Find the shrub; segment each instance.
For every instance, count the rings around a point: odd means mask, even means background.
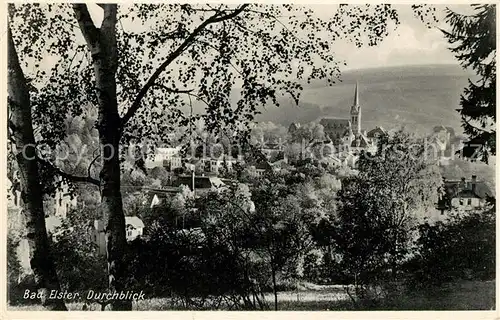
[[[411,281],[425,285],[438,285],[442,283],[459,279],[476,280],[490,280],[495,279],[495,214],[494,207],[484,211],[478,211],[462,214],[456,214],[446,223],[439,222],[434,225],[426,223],[420,225],[419,230],[420,237],[417,241],[417,255],[407,264],[407,269],[413,276]]]

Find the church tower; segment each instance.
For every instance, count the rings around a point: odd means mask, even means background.
[[[351,122],[352,130],[355,136],[359,136],[361,133],[361,109],[359,105],[358,83],[357,81],[356,83],[355,92],[353,105],[352,105],[350,113],[351,115]]]

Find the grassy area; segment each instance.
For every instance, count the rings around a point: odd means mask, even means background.
[[[495,281],[465,281],[458,283],[446,285],[440,288],[428,289],[424,291],[421,290],[407,293],[408,294],[388,303],[382,304],[381,308],[388,310],[406,310],[410,311],[417,310],[495,310]]]
[[[362,310],[489,310],[493,310],[495,306],[495,281],[482,282],[476,281],[469,281],[446,285],[442,287],[424,290],[413,290],[390,301],[382,301],[376,306],[371,306]],[[316,288],[291,292],[279,292],[278,301],[279,310],[300,311],[343,311],[356,309],[340,286],[317,286]],[[134,302],[132,310],[145,311],[155,311],[182,310],[182,307],[175,307],[170,299],[162,298],[154,298],[141,301]],[[44,310],[38,305],[30,305],[28,306],[9,306],[9,310]],[[82,303],[67,303],[69,310],[76,310],[81,311]],[[267,303],[272,307],[273,294],[265,294]],[[98,309],[96,305],[91,309]]]

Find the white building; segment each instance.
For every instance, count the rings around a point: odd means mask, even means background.
[[[152,161],[146,161],[146,167],[151,168],[164,166],[169,168],[171,170],[182,167],[182,159],[180,155],[181,147],[165,147],[163,148],[156,148],[154,156]]]
[[[61,187],[56,190],[54,197],[52,201],[54,201],[54,215],[65,219],[67,215],[71,209],[76,208],[77,204],[77,197],[76,195],[72,197],[67,184],[63,184]],[[50,214],[49,212],[45,214]]]
[[[126,237],[127,241],[132,241],[137,238],[142,236],[145,227],[143,221],[139,217],[135,216],[126,216],[125,219],[126,233]],[[96,243],[98,247],[98,253],[102,255],[106,255],[106,245],[105,228],[105,224],[103,220],[94,220],[94,228],[92,236],[94,243]]]

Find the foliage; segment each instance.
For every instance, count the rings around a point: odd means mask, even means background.
[[[54,230],[51,247],[62,289],[71,292],[83,292],[91,289],[95,291],[105,290],[107,286],[107,279],[106,274],[107,270],[105,257],[98,254],[98,248],[93,238],[94,220],[98,218],[95,211],[91,208],[80,208],[77,210],[73,210],[68,213],[67,219],[63,221],[61,225]]]
[[[464,157],[487,162],[489,157],[496,154],[496,130],[495,126],[496,120],[496,4],[476,4],[471,6],[475,12],[471,15],[463,15],[448,9],[446,19],[451,26],[451,30],[442,30],[448,41],[452,45],[451,50],[464,68],[471,68],[477,75],[477,79],[469,79],[468,86],[461,95],[459,112],[462,119],[462,126],[470,140],[466,142],[463,151]]]
[[[359,175],[342,180],[342,188],[339,193],[339,205],[338,214],[333,221],[332,238],[341,257],[342,269],[355,285],[358,294],[363,293],[368,286],[378,285],[389,280],[396,280],[402,264],[407,257],[415,224],[415,214],[418,209],[432,207],[437,199],[437,192],[440,185],[440,175],[435,166],[428,163],[422,143],[404,132],[399,132],[392,136],[382,138],[375,154],[362,154],[358,163]]]
[[[253,285],[251,277],[261,274],[254,269],[259,265],[251,261],[242,242],[245,238],[243,218],[241,210],[252,210],[249,201],[239,201],[249,197],[248,190],[241,189],[230,191],[232,202],[226,200],[226,194],[212,193],[200,199],[197,208],[199,216],[203,220],[202,228],[190,228],[182,229],[176,228],[166,219],[156,219],[145,238],[131,243],[129,249],[130,266],[129,271],[132,275],[133,285],[146,290],[152,296],[168,296],[179,299],[186,308],[217,308],[222,302],[230,309],[246,309],[265,308],[264,302],[260,299],[260,305],[251,299],[258,288]],[[144,262],[152,259],[158,262],[154,264]],[[231,204],[238,201],[238,208]],[[257,300],[262,298],[257,295]]]
[[[419,237],[416,243],[416,256],[408,263],[408,270],[413,276],[413,284],[424,285],[440,285],[444,283],[460,280],[490,280],[495,279],[496,240],[495,235],[495,209],[491,207],[487,209],[454,215],[447,221],[434,224],[425,223],[419,226]]]

